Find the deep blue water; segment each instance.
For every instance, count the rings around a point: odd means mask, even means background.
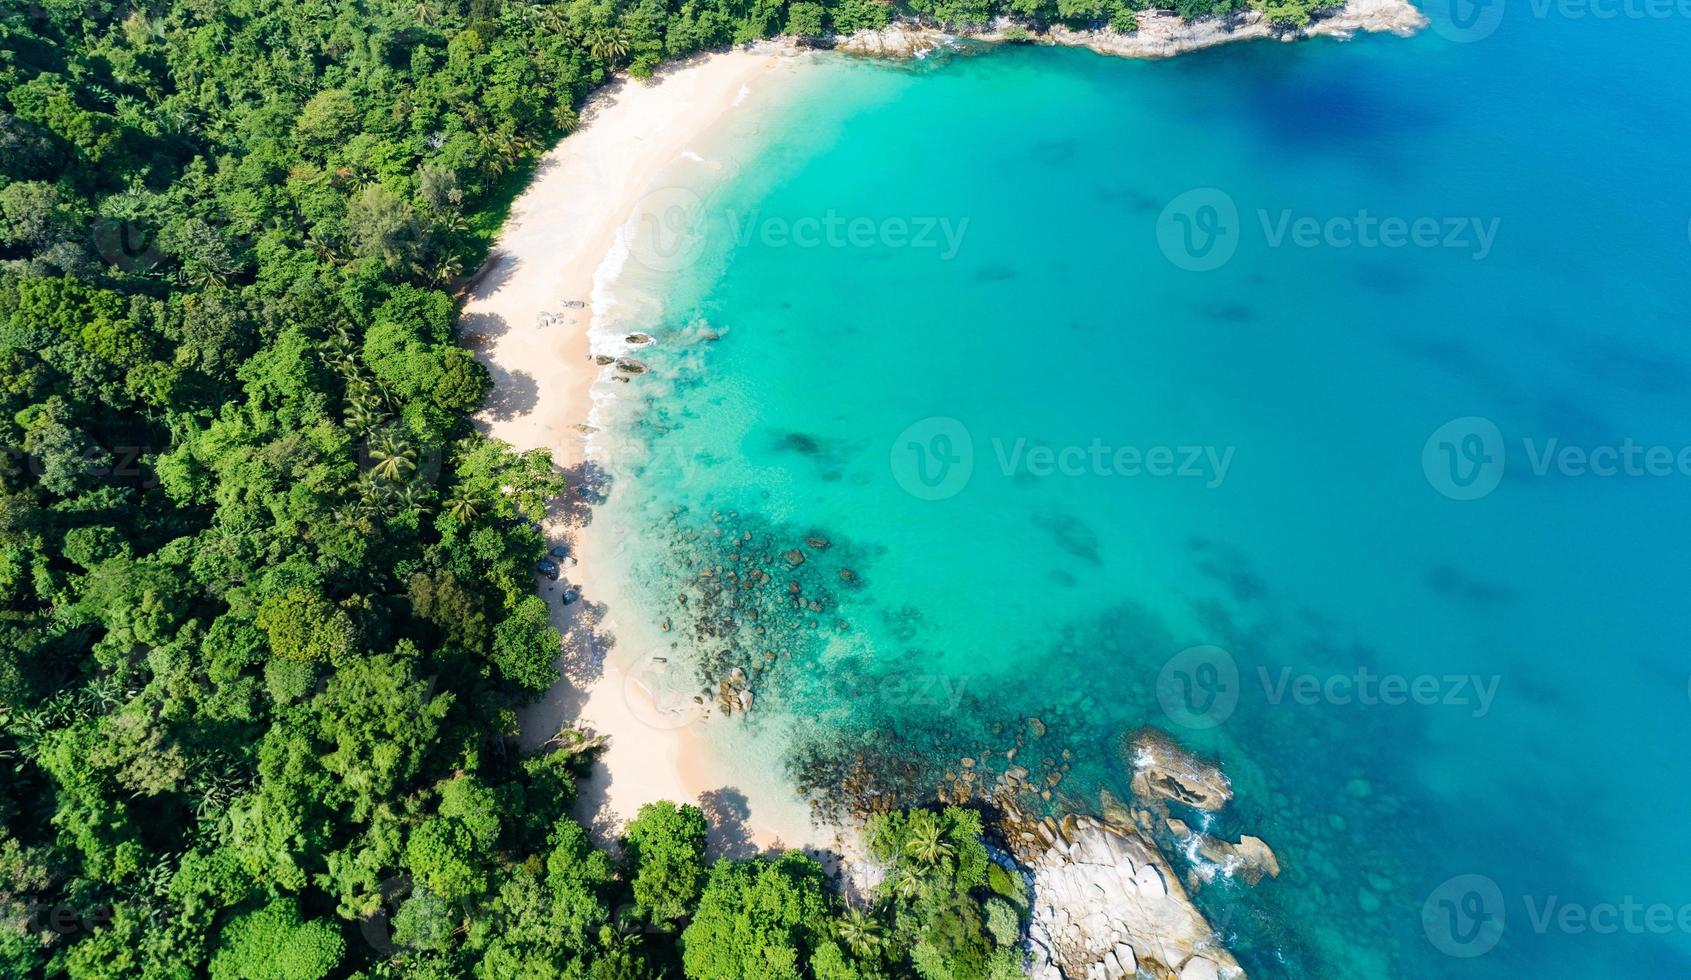
[[[1510,0],[1494,30],[1428,30],[1415,37],[1238,45],[1152,64],[1049,49],[1013,49],[898,68],[832,57],[766,94],[705,155],[727,169],[678,168],[684,208],[706,233],[675,248],[638,245],[618,290],[662,301],[624,304],[619,325],[658,335],[618,409],[649,461],[618,460],[606,522],[644,530],[625,545],[629,574],[670,644],[709,665],[752,664],[758,709],[715,733],[761,763],[799,758],[796,776],[826,784],[859,754],[887,784],[921,795],[972,760],[1062,771],[1050,806],[1097,809],[1099,788],[1128,797],[1120,734],[1148,723],[1223,761],[1237,797],[1209,830],[1265,837],[1286,871],[1254,887],[1220,876],[1196,894],[1254,974],[1345,977],[1691,976],[1691,884],[1683,826],[1691,801],[1683,759],[1691,734],[1687,606],[1691,440],[1691,103],[1683,77],[1691,30],[1687,16],[1586,18]],[[1357,686],[1382,680],[1404,703],[1358,703]]]

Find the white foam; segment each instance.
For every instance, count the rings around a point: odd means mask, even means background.
[[[620,339],[612,328],[612,312],[618,303],[614,285],[628,263],[638,226],[638,214],[630,216],[618,229],[610,248],[595,270],[589,300],[590,319],[587,332],[590,355],[620,356]],[[603,411],[618,395],[613,385],[605,381],[607,373],[602,367],[589,387],[590,409],[586,423],[595,431],[588,433],[585,442],[585,455],[590,458],[598,458],[604,446],[599,437],[604,428]]]
[[[704,158],[696,152],[692,150],[684,150],[680,156],[690,161],[702,163],[705,162]]]
[[[751,93],[751,86],[743,83],[731,105],[737,107],[744,103]]]

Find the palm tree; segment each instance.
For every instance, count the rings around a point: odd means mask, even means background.
[[[532,0],[521,8],[521,14],[530,24],[557,33],[562,33],[567,24],[567,18],[561,5],[547,0]]]
[[[373,443],[368,450],[370,458],[375,461],[371,471],[377,477],[388,482],[396,482],[415,468],[410,449],[391,433],[387,433]]]
[[[461,524],[469,524],[479,513],[479,503],[461,489],[447,504],[447,512],[457,521]]]
[[[413,481],[402,485],[395,491],[393,499],[401,509],[420,509],[426,504],[428,496],[428,489],[422,481]]]
[[[346,412],[346,422],[349,428],[360,434],[366,435],[381,422],[382,416],[373,412],[363,404],[353,403]]]
[[[628,56],[630,47],[626,31],[622,27],[610,26],[602,26],[591,29],[586,38],[590,54],[594,57],[612,66]]]
[[[496,177],[503,173],[507,165],[508,139],[497,131],[484,129],[477,133],[477,139],[486,161],[487,169]]]
[[[929,881],[922,871],[912,864],[901,864],[896,868],[892,881],[892,889],[894,894],[907,901],[915,901],[927,893],[929,889]]]
[[[441,285],[451,280],[461,273],[463,268],[462,261],[457,255],[450,254],[436,258],[431,263],[421,259],[411,262],[412,273],[432,287]]]
[[[952,857],[955,848],[945,840],[937,819],[917,819],[917,811],[912,816],[912,827],[903,847],[904,853],[915,861],[924,871],[933,870]]]
[[[880,923],[873,915],[862,909],[852,906],[838,922],[838,934],[840,939],[856,957],[866,957],[878,951],[883,941]]]

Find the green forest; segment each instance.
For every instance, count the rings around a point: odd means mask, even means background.
[[[569,0],[529,3],[507,0],[45,0],[0,5],[0,497],[0,966],[5,976],[282,978],[403,977],[985,978],[1019,976],[1025,897],[1020,877],[989,860],[978,813],[952,808],[882,815],[868,829],[874,856],[891,870],[875,893],[848,903],[804,854],[706,863],[704,815],[694,806],[647,806],[611,854],[566,814],[592,744],[566,739],[537,756],[514,752],[515,707],[550,687],[559,643],[531,571],[544,546],[535,522],[565,486],[551,459],[477,437],[468,420],[488,392],[487,372],[456,341],[454,287],[477,266],[539,153],[573,128],[581,101],[619,69],[644,76],[669,57],[779,33],[814,35],[883,24],[896,13],[961,23],[991,15],[986,0],[917,0],[904,12],[872,0]],[[1011,0],[1006,9],[1032,20],[1121,21],[1120,0]]]

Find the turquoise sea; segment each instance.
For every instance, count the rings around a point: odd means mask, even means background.
[[[657,338],[636,354],[648,367],[603,415],[630,447],[606,461],[612,485],[594,523],[623,529],[620,564],[682,693],[708,689],[734,665],[751,672],[753,711],[710,728],[748,773],[773,764],[827,801],[875,790],[920,800],[964,769],[1057,774],[1048,807],[1097,810],[1101,791],[1129,798],[1121,734],[1150,724],[1224,763],[1237,797],[1220,816],[1184,815],[1217,835],[1259,834],[1277,850],[1284,873],[1253,887],[1179,853],[1177,867],[1211,879],[1195,895],[1254,975],[1305,977],[1691,976],[1691,874],[1688,869],[1691,630],[1691,338],[1691,105],[1684,79],[1691,10],[1494,0],[1415,36],[1235,45],[1152,64],[1033,47],[944,55],[900,67],[823,54],[784,83],[756,89],[728,128],[677,167],[617,283],[616,327]]]

